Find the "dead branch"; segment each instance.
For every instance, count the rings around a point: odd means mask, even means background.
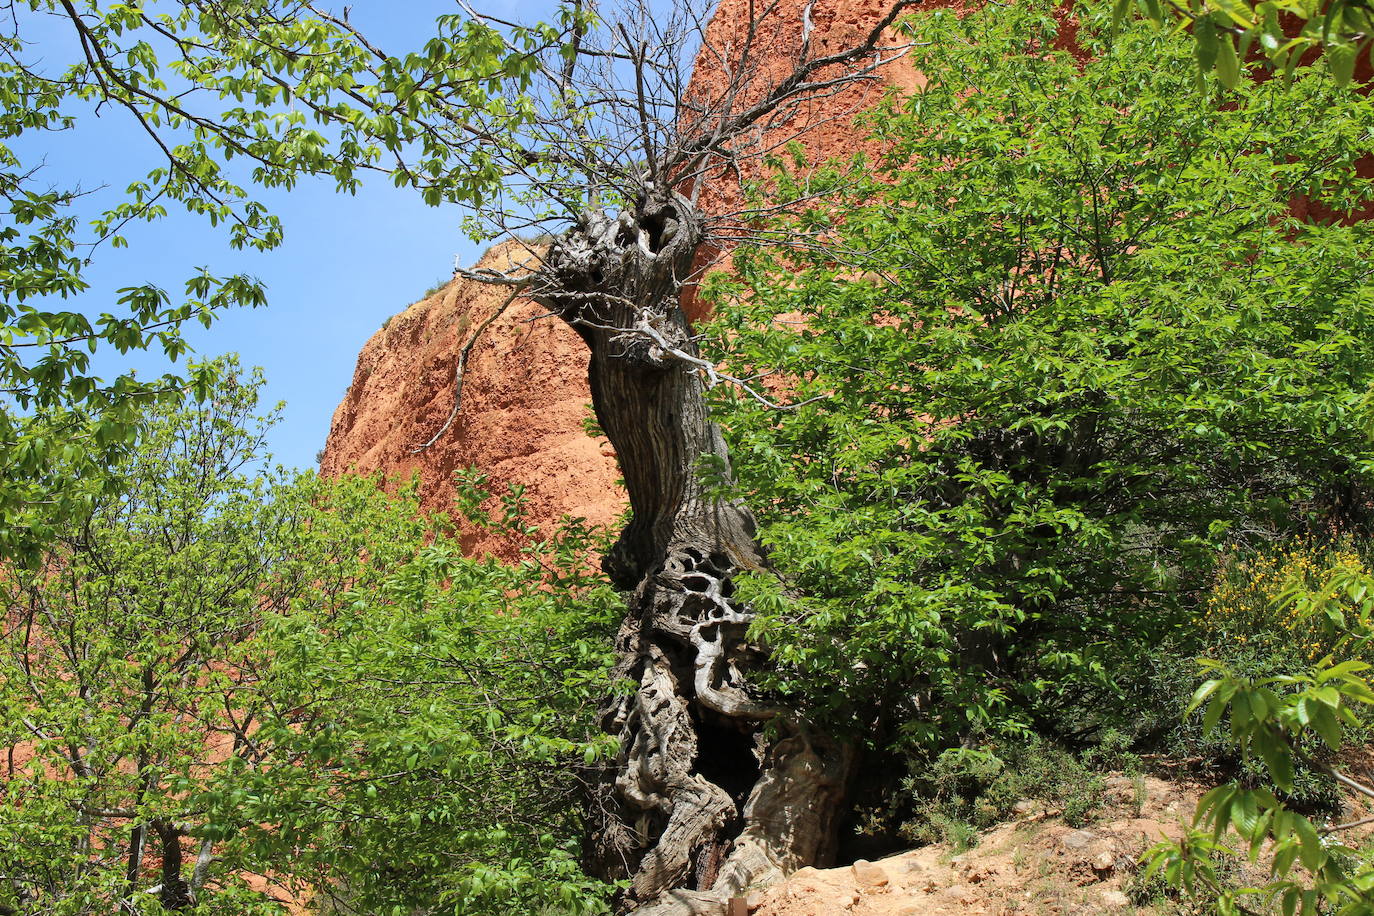
[[[461,348],[455,368],[453,406],[443,425],[430,439],[413,449],[411,453],[416,454],[430,447],[447,433],[461,411],[462,393],[468,361],[476,344],[486,330],[503,315],[507,308],[516,300],[529,284],[529,279],[515,286],[507,297],[495,311],[477,327],[465,345]]]

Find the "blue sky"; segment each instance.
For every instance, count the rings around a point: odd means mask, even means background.
[[[269,297],[268,308],[225,313],[208,331],[197,326],[187,334],[199,356],[237,352],[246,366],[262,366],[267,376],[267,400],[287,402],[283,419],[269,441],[277,462],[310,468],[327,435],[330,417],[350,381],[358,350],[385,319],[415,301],[429,287],[450,277],[455,254],[469,264],[481,249],[461,234],[462,211],[454,207],[427,208],[415,194],[374,179],[355,196],[336,194],[331,181],[305,181],[289,192],[259,192],[257,197],[284,221],[285,243],[270,253],[236,252],[228,247],[226,234],[200,218],[177,212],[154,224],[129,229],[130,249],[97,251],[88,273],[93,288],[75,303],[86,312],[120,311],[114,304],[118,288],[151,282],[163,287],[177,300],[186,278],[202,265],[217,275],[246,271],[265,282]],[[108,187],[111,196],[159,164],[159,152],[122,111],[106,111],[98,118],[84,118],[72,132],[44,135],[42,146],[26,144],[20,148],[28,164],[44,161],[46,179],[59,186]],[[353,0],[351,18],[382,46],[400,50],[423,43],[436,15],[457,11],[451,0]],[[109,354],[98,363],[105,374],[133,365],[141,375],[161,373],[165,364],[148,354]],[[482,1],[482,11],[529,20],[547,14],[548,4]],[[53,61],[65,58],[61,39],[53,36]]]

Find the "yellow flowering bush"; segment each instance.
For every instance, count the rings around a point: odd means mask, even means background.
[[[1303,615],[1294,604],[1277,599],[1296,588],[1309,593],[1322,588],[1336,570],[1356,576],[1371,576],[1370,566],[1355,545],[1347,541],[1332,543],[1303,537],[1271,551],[1245,556],[1234,556],[1221,565],[1196,625],[1204,635],[1205,656],[1222,659],[1236,654],[1270,655],[1275,654],[1312,662],[1331,652],[1343,634],[1328,615]],[[1342,607],[1342,596],[1329,595],[1335,609]]]

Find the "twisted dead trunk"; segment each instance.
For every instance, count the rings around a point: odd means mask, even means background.
[[[678,298],[703,234],[700,216],[685,198],[652,188],[618,216],[592,212],[554,244],[531,295],[577,330],[591,350],[590,379],[596,417],[617,451],[634,515],[603,563],[616,585],[632,593],[617,639],[617,676],[639,685],[634,694],[612,698],[603,713],[603,726],[621,739],[619,758],[596,791],[586,858],[593,872],[610,880],[629,879],[621,909],[658,914],[722,912],[725,901],[749,887],[828,857],[850,758],[848,748],[808,733],[798,721],[750,696],[746,676],[767,658],[745,638],[751,614],[732,602],[734,573],[766,568],[749,510],[738,502],[715,498],[701,482],[697,469],[706,455],[716,474],[729,472],[728,454],[719,430],[708,418],[701,372],[683,357],[697,356]]]

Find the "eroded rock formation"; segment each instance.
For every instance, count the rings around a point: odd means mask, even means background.
[[[452,507],[454,473],[473,465],[489,476],[489,487],[499,494],[508,485],[525,486],[530,519],[537,524],[551,524],[567,514],[608,526],[618,518],[626,500],[609,440],[588,436],[583,422],[591,416],[587,348],[564,323],[545,317],[547,310],[530,302],[515,302],[478,340],[465,375],[462,412],[434,446],[415,452],[441,428],[453,407],[454,371],[459,352],[476,327],[499,308],[507,292],[475,282],[457,279],[390,319],[363,347],[350,387],[334,415],[321,467],[322,474],[378,473],[403,479],[418,473],[425,507],[442,511]],[[476,531],[465,535],[465,548],[511,558],[520,546]],[[482,266],[503,270],[529,256],[523,246],[508,244],[493,249],[482,260]]]

